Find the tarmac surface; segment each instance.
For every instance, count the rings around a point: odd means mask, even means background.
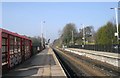
[[[50,77],[48,76],[63,76],[65,77],[66,75],[59,62],[57,58],[56,57],[56,56],[51,48],[46,48],[46,49],[39,53],[35,55],[26,61],[22,64],[17,67],[9,72],[10,73],[3,75],[6,76],[12,76],[17,77],[15,76],[19,77],[23,76],[24,77],[39,76],[43,76],[42,77],[46,76]]]

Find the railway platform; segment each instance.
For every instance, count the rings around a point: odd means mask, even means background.
[[[70,48],[66,48],[65,50],[76,54],[88,57],[94,59],[104,62],[117,67],[120,67],[120,63],[119,65],[120,61],[120,56],[119,58],[120,54],[116,53],[104,52],[98,51],[88,50],[82,49]]]
[[[9,71],[8,73],[3,75],[3,77],[17,77],[15,78],[20,77],[35,77],[33,76],[38,77],[49,77],[47,78],[52,77],[57,77],[57,76],[59,77],[66,78],[66,75],[59,62],[57,58],[52,49],[48,47],[49,48],[47,48],[39,53],[33,56],[22,64],[21,64],[14,69]]]

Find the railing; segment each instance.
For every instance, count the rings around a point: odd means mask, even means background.
[[[81,49],[92,50],[105,52],[118,53],[120,53],[120,45],[116,44],[112,44],[114,45],[77,45],[67,46],[70,48],[77,48]]]

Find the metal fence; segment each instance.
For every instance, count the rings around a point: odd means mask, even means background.
[[[120,53],[120,45],[116,44],[112,44],[114,45],[77,45],[67,46],[70,48],[76,48],[90,50],[98,51],[107,52],[116,53]]]

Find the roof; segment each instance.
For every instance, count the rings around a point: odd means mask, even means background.
[[[23,38],[29,40],[30,40],[28,37],[20,35],[17,33],[12,32],[4,29],[0,28],[0,32],[3,32],[17,37]]]

